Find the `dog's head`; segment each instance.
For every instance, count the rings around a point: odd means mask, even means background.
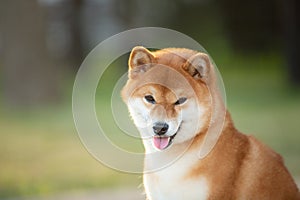
[[[180,144],[189,141],[202,132],[206,131],[209,125],[211,116],[211,97],[208,85],[211,65],[209,58],[206,54],[186,49],[165,49],[151,52],[143,47],[135,47],[132,51],[129,60],[129,79],[122,91],[122,95],[123,99],[127,105],[134,122],[143,137],[146,150],[155,147],[154,149],[163,150],[174,144]]]

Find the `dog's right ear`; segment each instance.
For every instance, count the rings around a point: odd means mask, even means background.
[[[150,51],[145,48],[141,46],[137,46],[133,48],[130,55],[128,63],[129,67],[129,78],[133,78],[140,74],[146,72],[152,65],[150,64],[155,63],[155,57]]]

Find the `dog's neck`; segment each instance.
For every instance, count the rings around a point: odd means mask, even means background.
[[[160,151],[153,153],[146,152],[145,159],[145,171],[149,171],[149,172],[158,170],[159,169],[167,167],[167,166],[172,164],[178,160],[183,158],[184,159],[187,155],[193,158],[189,158],[189,160],[199,160],[204,158],[205,157],[200,157],[200,154],[202,146],[205,142],[208,132],[208,128],[206,128],[198,134],[193,138],[189,140],[179,144],[174,144],[168,149],[161,151]],[[226,115],[222,131],[221,130],[220,138],[225,136],[226,138],[225,134],[228,134],[228,129],[232,129],[233,127],[233,123],[229,113],[227,111]],[[220,145],[217,141],[215,145]],[[148,145],[152,145],[150,144],[145,144]],[[210,150],[213,151],[213,148]],[[189,152],[188,154],[186,153]]]

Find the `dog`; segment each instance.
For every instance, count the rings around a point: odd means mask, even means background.
[[[168,48],[155,51],[150,51],[140,45],[132,49],[129,59],[128,81],[121,91],[121,95],[128,108],[130,114],[143,139],[145,154],[143,182],[147,199],[152,200],[160,200],[243,199],[300,199],[300,193],[292,177],[285,166],[282,157],[250,135],[245,135],[238,131],[235,127],[229,113],[225,107],[219,90],[217,86],[217,75],[211,60],[207,54],[184,48]],[[199,152],[208,150],[201,156]]]

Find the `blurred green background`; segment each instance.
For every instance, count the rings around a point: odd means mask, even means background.
[[[154,26],[174,29],[190,36],[204,46],[216,63],[223,77],[227,94],[227,104],[237,127],[243,132],[253,135],[274,149],[284,157],[287,166],[295,178],[300,177],[300,133],[299,129],[300,115],[300,58],[297,51],[300,45],[299,38],[300,32],[299,1],[248,0],[244,1],[232,0],[167,0],[163,1],[113,0],[1,0],[0,5],[0,158],[0,199],[30,196],[45,196],[63,192],[94,190],[100,190],[105,188],[138,187],[141,182],[141,175],[136,175],[121,173],[108,168],[97,161],[88,153],[80,141],[73,122],[71,106],[71,100],[73,81],[81,63],[90,50],[103,40],[112,35],[131,28],[147,26]],[[111,116],[110,105],[111,90],[118,78],[127,70],[126,61],[128,54],[110,66],[102,80],[106,85],[99,86],[96,98],[96,106],[101,115],[107,116],[106,126],[116,128]],[[140,141],[135,148],[142,149]]]

